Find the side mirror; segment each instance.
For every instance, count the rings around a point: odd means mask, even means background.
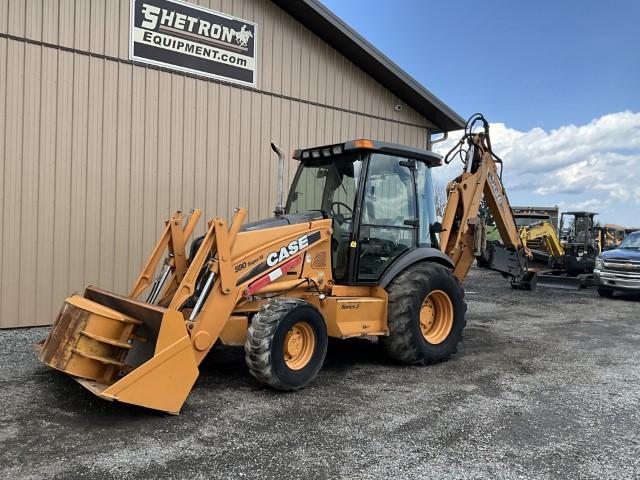
[[[442,225],[439,221],[437,221],[431,224],[431,228],[432,232],[437,233],[444,231],[444,229]]]

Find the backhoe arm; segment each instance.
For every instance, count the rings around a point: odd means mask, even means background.
[[[500,271],[512,277],[512,285],[517,288],[530,289],[533,275],[527,270],[526,249],[522,243],[512,213],[510,205],[496,166],[501,160],[492,152],[487,123],[482,116],[473,116],[467,125],[467,131],[459,143],[444,159],[447,164],[458,154],[462,155],[464,166],[463,173],[449,183],[447,187],[448,197],[440,235],[440,248],[455,262],[454,275],[462,281],[469,272],[475,257],[480,256],[485,248],[485,230],[484,221],[478,217],[481,202],[484,196],[506,248],[504,258],[494,259],[490,268]],[[472,133],[473,124],[480,120],[484,125],[484,132]]]

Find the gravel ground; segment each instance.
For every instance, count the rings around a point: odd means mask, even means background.
[[[640,466],[640,298],[600,299],[594,289],[572,292],[544,289],[533,292],[510,291],[507,281],[493,272],[473,270],[467,282],[468,326],[459,353],[448,362],[430,367],[402,367],[387,361],[376,343],[364,341],[332,342],[324,368],[310,388],[294,393],[273,392],[257,385],[246,370],[241,349],[217,349],[201,367],[201,375],[179,417],[97,399],[64,375],[38,364],[31,344],[46,335],[46,328],[0,331],[0,477],[5,478],[340,478],[639,478]]]

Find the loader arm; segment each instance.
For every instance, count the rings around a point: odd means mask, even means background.
[[[497,270],[512,277],[512,284],[515,288],[532,289],[532,275],[527,268],[527,251],[521,240],[503,184],[496,165],[503,162],[492,152],[489,134],[489,126],[483,116],[475,116],[468,122],[465,134],[458,144],[445,156],[445,162],[450,163],[458,154],[462,157],[464,168],[462,173],[447,185],[447,203],[443,217],[440,244],[441,251],[449,256],[455,262],[454,274],[461,282],[466,277],[476,257],[481,255],[485,248],[485,228],[484,221],[478,217],[481,201],[485,198],[508,253],[504,258],[496,259],[490,268]],[[484,124],[484,132],[472,133],[473,126],[478,121]]]
[[[229,227],[223,218],[216,217],[208,222],[207,231],[190,259],[185,258],[185,245],[200,215],[198,210],[186,220],[179,211],[169,219],[157,244],[128,296],[89,286],[83,295],[73,295],[67,299],[46,340],[38,346],[41,361],[53,368],[66,372],[99,397],[174,413],[179,411],[198,375],[198,366],[218,340],[225,336],[244,342],[250,316],[273,294],[286,292],[297,297],[310,296],[308,289],[312,286],[314,294],[327,291],[332,282],[330,262],[312,265],[311,258],[329,258],[331,234],[331,220],[323,219],[294,223],[275,228],[240,231],[248,211],[238,208]],[[146,301],[138,299],[146,290],[151,292]],[[159,268],[162,273],[152,282],[154,274]]]

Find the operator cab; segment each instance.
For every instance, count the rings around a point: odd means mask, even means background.
[[[316,215],[333,219],[332,250],[333,275],[336,282],[350,284],[376,284],[386,270],[399,256],[417,247],[438,247],[436,234],[438,230],[430,168],[441,165],[441,156],[433,152],[384,142],[365,140],[355,140],[344,143],[295,151],[294,156],[300,163],[290,190],[285,210],[286,215]]]
[[[595,233],[595,222],[594,217],[598,214],[594,212],[576,211],[562,212],[560,222],[560,239],[565,251],[564,259],[566,270],[572,274],[589,273],[593,271],[595,264],[595,259],[599,252],[599,247]]]
[[[560,223],[561,241],[566,245],[580,247],[583,249],[594,248],[595,239],[593,235],[593,231],[595,226],[595,222],[594,217],[598,214],[594,212],[578,211],[562,212]]]

